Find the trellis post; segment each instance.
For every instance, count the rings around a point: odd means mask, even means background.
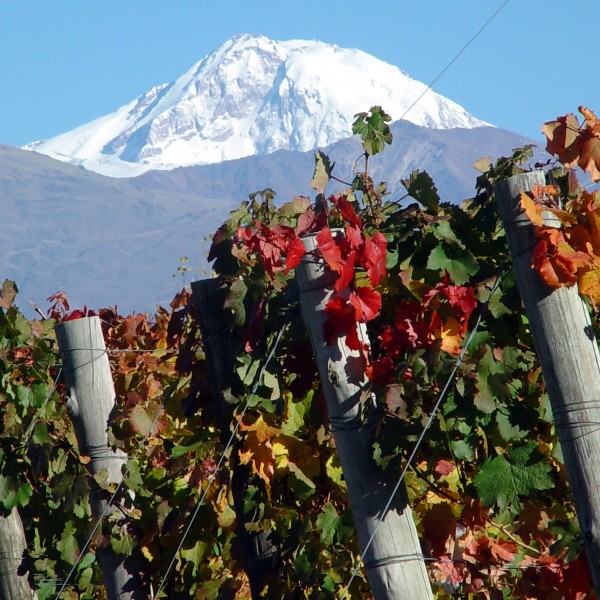
[[[115,391],[99,317],[94,316],[64,322],[56,325],[55,329],[59,347],[63,360],[63,367],[68,394],[67,407],[73,423],[81,455],[91,458],[88,467],[92,474],[105,478],[106,484],[119,484],[122,479],[122,468],[128,458],[122,451],[114,450],[109,446],[107,433],[111,413],[115,406]],[[134,558],[118,556],[109,544],[96,547],[96,553],[102,572],[108,600],[141,600],[147,596],[142,593],[140,574]],[[92,477],[89,482],[91,487],[90,500],[95,524],[104,515],[108,502],[107,492],[99,487]]]
[[[495,195],[506,232],[513,261],[513,268],[530,327],[551,404],[566,469],[596,593],[600,598],[600,355],[593,331],[588,310],[578,293],[577,286],[554,289],[548,287],[531,265],[532,250],[537,240],[532,223],[521,208],[519,196],[521,191],[531,191],[536,184],[546,185],[545,174],[539,171],[514,176],[495,185]],[[560,226],[560,222],[547,212],[546,224]]]
[[[366,362],[364,356],[347,348],[343,336],[334,344],[328,345],[324,338],[325,307],[333,291],[336,276],[328,270],[317,248],[315,234],[302,238],[307,252],[296,271],[300,294],[302,316],[310,337],[328,410],[338,455],[347,487],[349,500],[353,513],[364,563],[375,600],[425,600],[433,598],[430,583],[412,514],[404,486],[398,491],[388,511],[383,514],[396,482],[376,465],[372,457],[372,445],[374,438],[374,422],[365,423],[361,417],[361,399],[369,383],[365,374]],[[366,326],[359,324],[359,336],[367,343]],[[365,547],[372,537],[371,546],[365,552]]]
[[[30,587],[26,573],[21,573],[20,569],[26,552],[27,544],[21,519],[16,507],[2,514],[3,509],[0,507],[0,599],[5,600],[37,600],[38,594]]]
[[[213,278],[192,282],[192,297],[200,328],[204,350],[210,369],[211,392],[215,401],[218,421],[223,436],[227,438],[230,432],[229,425],[225,418],[227,412],[223,391],[230,387],[235,364],[236,350],[231,324],[227,320],[222,301],[219,296],[218,279]],[[264,575],[276,568],[279,562],[279,546],[272,540],[272,531],[247,531],[244,515],[244,495],[247,479],[236,457],[233,457],[232,490],[237,523],[237,530],[244,549],[246,567],[253,599],[259,599]]]

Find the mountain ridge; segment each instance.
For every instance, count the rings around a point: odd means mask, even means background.
[[[15,280],[20,288],[19,305],[27,310],[30,301],[43,307],[45,298],[59,290],[67,292],[73,306],[99,307],[117,305],[123,313],[153,311],[157,304],[166,305],[183,282],[177,273],[180,257],[189,256],[190,278],[201,278],[209,268],[206,260],[207,238],[250,193],[269,187],[275,190],[279,203],[298,195],[315,196],[309,185],[314,167],[314,152],[279,151],[267,155],[246,157],[221,163],[149,172],[134,178],[111,178],[32,152],[0,145],[0,193],[4,214],[9,215],[0,229],[0,251],[4,257],[0,277]],[[399,180],[407,177],[413,169],[427,170],[431,174],[443,200],[456,202],[474,195],[477,172],[470,165],[484,154],[496,158],[532,141],[517,134],[492,127],[438,130],[400,121],[391,125],[395,141],[386,151],[370,160],[370,171],[376,180],[386,179],[393,199],[404,194]],[[355,161],[361,154],[360,140],[353,136],[322,148],[336,164],[334,172],[340,179],[351,180]],[[332,184],[327,193],[337,191]]]
[[[28,144],[28,148],[109,176],[121,177],[138,175],[149,170],[215,163],[283,149],[305,151],[338,141],[350,135],[354,114],[380,104],[395,120],[403,117],[416,124],[436,128],[471,127],[487,125],[450,100],[437,94],[399,69],[357,49],[347,49],[317,41],[295,40],[277,42],[260,35],[244,34],[231,39],[199,61],[173,82],[157,86],[111,113],[53,138]]]

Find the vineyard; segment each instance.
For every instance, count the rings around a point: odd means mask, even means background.
[[[385,182],[374,182],[368,172],[374,157],[392,143],[388,116],[379,106],[356,116],[354,130],[364,145],[355,173],[336,173],[333,158],[317,152],[311,185],[316,195],[279,202],[270,188],[251,194],[215,233],[209,257],[216,277],[180,291],[169,305],[151,314],[120,315],[117,309],[72,309],[65,294],[55,294],[38,320],[27,320],[18,308],[18,282],[4,281],[0,293],[0,521],[15,517],[21,521],[27,548],[16,556],[0,546],[3,585],[14,574],[27,583],[31,598],[93,599],[107,597],[97,553],[104,550],[133,566],[135,586],[118,598],[276,599],[397,598],[373,593],[378,571],[400,572],[411,564],[425,572],[434,598],[577,600],[595,597],[593,579],[575,511],[575,489],[569,486],[556,420],[533,342],[532,327],[521,300],[505,230],[495,197],[498,184],[518,174],[543,168],[547,183],[520,192],[520,206],[536,231],[530,270],[551,291],[567,286],[580,291],[597,332],[600,293],[600,192],[578,182],[577,173],[600,181],[600,122],[588,108],[543,125],[553,162],[532,166],[530,146],[495,161],[479,159],[476,195],[459,206],[443,202],[427,172],[415,171],[402,182],[407,194],[399,198],[387,195]],[[55,326],[93,317],[100,321],[117,398],[108,426],[108,447],[126,457],[120,484],[91,469],[89,452],[80,448],[70,412],[72,392],[65,383],[65,354],[59,350]],[[420,541],[417,557],[383,555],[375,529],[402,505]],[[307,288],[300,271],[315,262],[325,274],[327,295],[320,313],[324,324],[316,334],[307,332]],[[362,378],[351,408],[335,414],[327,386],[336,391],[358,369]],[[355,522],[362,480],[383,482],[380,488],[361,493],[381,497],[378,512]],[[367,448],[369,471],[349,473],[342,443]],[[350,365],[320,364],[314,336],[319,334],[324,348],[337,349]],[[96,528],[91,499],[98,494],[112,506]],[[327,195],[330,181],[346,186],[343,192]]]

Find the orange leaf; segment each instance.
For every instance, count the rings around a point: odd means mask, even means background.
[[[588,108],[583,106],[579,106],[578,109],[580,113],[581,113],[585,120],[585,125],[596,126],[599,124],[598,119],[594,112]]]
[[[511,562],[514,558],[514,556],[517,551],[517,547],[516,543],[509,541],[501,541],[497,542],[493,540],[490,540],[490,551],[492,556],[499,562]]]
[[[268,493],[270,492],[270,484],[274,473],[275,463],[275,458],[271,443],[259,441],[258,437],[255,431],[250,431],[246,436],[243,444],[239,451],[240,464],[250,464],[253,470],[265,483]]]
[[[578,165],[583,169],[589,173],[593,181],[600,181],[600,132],[596,133],[592,128],[587,128],[582,132],[579,143],[578,141],[579,153]]]
[[[575,252],[567,243],[561,230],[555,229],[548,229],[542,231],[539,240],[532,253],[532,265],[538,272],[544,281],[551,287],[556,288],[574,285],[577,280],[576,274],[577,266],[570,256],[565,253],[559,253],[559,246],[563,252],[570,250],[570,255]]]
[[[441,331],[441,339],[442,341],[441,348],[450,354],[458,354],[460,351],[460,347],[462,340],[462,331],[463,329],[459,321],[453,317],[449,317],[442,326]]]

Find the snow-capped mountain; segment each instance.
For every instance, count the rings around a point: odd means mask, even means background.
[[[404,118],[418,125],[440,129],[477,127],[486,125],[455,103],[429,90],[413,107],[426,88],[424,84],[413,79],[396,67],[356,49],[344,49],[320,42],[298,40],[278,42],[262,36],[242,35],[230,40],[196,64],[186,73],[170,84],[159,85],[112,113],[51,139],[31,143],[27,148],[66,162],[81,165],[90,170],[115,177],[132,176],[150,170],[216,163],[248,156],[267,154],[281,149],[303,151],[324,146],[350,136],[354,114],[380,104],[395,120]]]

